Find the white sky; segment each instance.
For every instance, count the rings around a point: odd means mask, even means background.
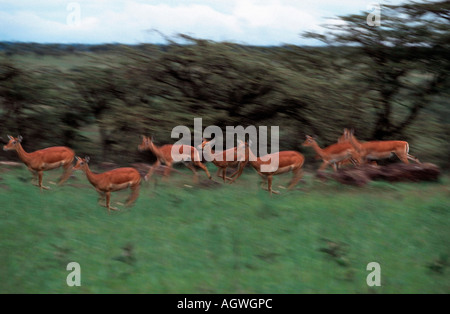
[[[165,42],[158,33],[150,30],[155,29],[168,36],[183,33],[199,38],[217,41],[228,41],[256,45],[307,44],[311,42],[299,37],[305,31],[321,31],[320,25],[339,15],[356,14],[369,9],[369,5],[375,3],[397,4],[406,2],[403,0],[260,0],[137,0],[124,1],[110,0],[81,0],[75,1],[67,0],[0,0],[0,41],[12,41],[54,43],[121,43],[134,44],[147,42],[160,43]]]

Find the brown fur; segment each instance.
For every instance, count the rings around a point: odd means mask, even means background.
[[[190,160],[192,164],[188,163],[184,163],[194,174],[194,182],[198,181],[198,175],[194,166],[201,168],[207,175],[210,180],[211,176],[205,165],[203,165],[200,161],[199,153],[195,147],[187,145],[179,145],[167,144],[160,147],[156,146],[153,142],[151,138],[144,136],[142,142],[138,147],[139,151],[149,150],[157,157],[157,161],[152,167],[148,173],[145,177],[146,181],[150,178],[153,173],[154,169],[158,167],[162,163],[166,165],[167,167],[164,172],[164,177],[168,177],[170,173],[175,162],[172,156],[172,150],[176,152],[182,156],[184,161]]]
[[[420,162],[417,158],[409,154],[409,144],[405,141],[397,141],[393,140],[387,141],[379,141],[359,142],[353,134],[353,132],[346,129],[344,133],[349,142],[360,154],[363,160],[366,161],[369,159],[384,159],[388,158],[394,153],[403,163],[407,164],[410,162],[407,160],[412,160],[419,164]]]
[[[237,147],[234,147],[221,152],[216,152],[211,149],[212,158],[212,162],[218,169],[217,175],[223,179],[225,183],[227,179],[231,181],[231,183],[235,181],[232,178],[235,174],[245,167],[247,163],[245,160],[245,153],[239,156],[239,152]],[[228,166],[229,167],[235,167],[239,165],[239,169],[230,177],[226,176]],[[211,142],[204,139],[200,147],[203,148]],[[232,156],[232,160],[226,160]]]
[[[77,157],[77,162],[73,169],[77,170],[81,169],[85,173],[88,180],[95,188],[100,195],[99,204],[106,196],[106,203],[105,205],[108,209],[108,214],[112,210],[118,210],[115,208],[110,206],[110,196],[111,192],[122,190],[129,187],[133,191],[127,200],[126,205],[129,206],[136,200],[139,195],[141,177],[139,173],[136,169],[129,167],[118,168],[98,174],[91,172],[88,165],[88,160]]]
[[[18,154],[19,157],[33,174],[33,179],[38,175],[38,185],[41,189],[50,189],[47,187],[42,185],[43,171],[55,169],[62,166],[65,169],[59,181],[59,184],[64,183],[70,176],[72,172],[72,165],[75,155],[74,151],[68,147],[60,146],[51,147],[28,153],[24,150],[21,144],[21,137],[15,138],[8,135],[10,140],[3,148],[5,151],[10,150],[15,150]]]
[[[303,146],[312,147],[321,158],[323,162],[319,169],[319,171],[323,170],[331,164],[334,170],[337,171],[337,163],[350,159],[354,160],[355,162],[360,163],[361,158],[360,155],[353,147],[350,143],[344,142],[333,144],[325,148],[320,148],[316,141],[312,137],[307,135],[306,137],[306,141],[302,144]]]
[[[272,186],[273,176],[276,175],[292,171],[294,175],[287,188],[291,190],[295,186],[302,177],[303,173],[302,169],[305,159],[303,155],[296,151],[281,151],[277,153],[269,154],[264,156],[264,159],[255,156],[249,147],[247,143],[245,143],[245,153],[245,160],[251,164],[251,165],[263,179],[265,182],[267,179],[268,188],[267,188],[270,194],[279,192],[272,190]],[[261,172],[261,165],[270,165],[271,157],[278,158],[279,163],[277,170],[270,172]],[[243,168],[237,171],[232,177],[236,175],[233,181],[237,179],[243,172]]]

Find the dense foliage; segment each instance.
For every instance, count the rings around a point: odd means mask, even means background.
[[[344,23],[328,27],[329,33],[305,35],[323,40],[328,45],[319,47],[284,46],[280,47],[255,47],[229,43],[218,43],[182,35],[182,44],[174,40],[163,46],[145,44],[136,46],[114,45],[89,46],[85,45],[50,45],[3,43],[0,48],[0,136],[21,134],[24,138],[24,148],[31,150],[51,145],[69,145],[79,153],[92,155],[94,161],[114,161],[123,164],[151,158],[136,151],[140,134],[154,134],[159,143],[175,142],[170,137],[171,129],[178,125],[193,126],[193,117],[203,117],[203,126],[216,125],[223,127],[230,125],[280,125],[280,148],[301,150],[311,157],[312,153],[301,148],[305,134],[316,135],[322,146],[335,142],[344,127],[353,127],[360,139],[395,139],[408,140],[413,154],[421,159],[448,167],[450,125],[448,119],[450,112],[448,105],[450,62],[449,58],[448,2],[412,3],[401,6],[384,6],[382,12],[382,26],[372,28],[366,24],[366,14],[340,17]],[[13,158],[12,154],[2,154],[1,158]]]

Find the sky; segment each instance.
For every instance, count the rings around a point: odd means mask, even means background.
[[[171,37],[181,33],[198,38],[254,45],[311,44],[311,39],[304,39],[299,35],[306,31],[321,32],[323,24],[336,22],[336,16],[360,13],[370,11],[373,3],[392,4],[404,4],[405,0],[248,0],[132,0],[128,1],[108,0],[8,0],[0,0],[0,41],[36,42],[43,43],[82,43],[89,44],[112,43],[137,44],[142,43],[165,43],[164,36]]]

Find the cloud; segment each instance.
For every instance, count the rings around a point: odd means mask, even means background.
[[[319,31],[326,18],[348,13],[357,13],[365,9],[370,0],[341,0],[338,5],[335,0],[309,1],[287,0],[235,0],[221,1],[197,0],[187,1],[175,0],[169,1],[155,0],[151,1],[135,0],[131,1],[81,0],[76,1],[44,0],[38,2],[29,0],[17,1],[0,0],[0,40],[4,40],[71,43],[75,42],[90,43],[120,42],[122,43],[163,42],[163,38],[150,30],[155,29],[164,34],[170,36],[180,33],[185,33],[195,37],[221,41],[231,41],[259,45],[274,45],[282,43],[300,44],[306,42],[298,35],[305,31]],[[67,16],[72,12],[67,10],[67,5],[72,2],[79,4],[81,21],[75,25],[67,25]]]

